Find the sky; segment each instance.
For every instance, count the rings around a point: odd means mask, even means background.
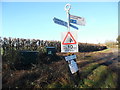
[[[61,32],[66,32],[67,30],[67,28],[61,25],[54,23],[53,18],[55,17],[64,21],[67,21],[66,11],[64,9],[65,6],[68,2],[2,2],[2,29],[1,34],[2,32],[2,37],[24,38],[34,39],[49,40],[61,40]],[[74,26],[76,26],[79,28],[78,33],[78,42],[91,43],[103,43],[108,40],[110,40],[115,41],[118,35],[118,2],[70,2],[68,3],[71,4],[70,14],[82,17],[84,17],[86,21],[86,25],[85,26],[75,25],[74,23]],[[71,31],[76,31],[76,29],[70,28]]]

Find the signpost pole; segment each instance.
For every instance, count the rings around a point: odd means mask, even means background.
[[[78,30],[78,27],[75,26],[71,24],[71,23],[79,25],[83,25],[81,26],[85,25],[85,21],[84,18],[72,15],[70,15],[71,4],[70,6],[70,4],[66,4],[64,8],[66,12],[67,16],[67,22],[64,21],[56,18],[54,17],[53,21],[57,24],[62,25],[66,27],[67,27],[68,33],[67,31],[67,35],[66,32],[61,34],[62,35],[61,42],[61,52],[68,52],[68,54],[65,58],[69,65],[70,71],[71,69],[72,76],[74,76],[74,73],[77,73],[77,77],[80,79],[79,71],[76,61],[76,55],[74,55],[74,52],[78,52],[78,46],[77,39],[77,35],[76,33],[78,32],[73,32],[71,35],[70,28],[71,27]],[[74,81],[75,83],[76,86],[76,81]]]
[[[67,14],[67,20],[68,24],[67,22],[68,26],[67,28],[69,33],[70,29],[70,16],[69,12],[71,8],[71,5],[70,4],[66,4],[65,6],[65,10]]]
[[[65,6],[65,10],[67,14],[67,27],[69,33],[70,31],[70,13],[69,12],[71,8],[71,5],[70,4],[66,4]],[[74,76],[74,75],[71,74],[71,76],[74,82],[75,86],[75,87],[79,85],[78,84]],[[79,74],[79,70],[76,72],[77,74],[78,79],[80,77]],[[68,51],[68,56],[73,54],[69,52]],[[74,60],[75,62],[77,61],[75,60]],[[68,60],[68,62],[69,62],[69,61]],[[70,62],[71,62],[71,61],[70,60]]]

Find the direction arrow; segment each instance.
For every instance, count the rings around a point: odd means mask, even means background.
[[[56,23],[67,27],[67,22],[61,20],[54,17],[53,21]]]
[[[54,20],[54,23],[65,26],[66,27],[68,27],[67,24],[68,23],[64,21],[54,17],[53,22]],[[71,27],[78,30],[78,27],[74,26],[75,25],[70,24]]]
[[[78,27],[74,26],[75,25],[70,24],[71,27],[77,29],[78,31]]]
[[[76,16],[72,15],[70,15],[70,23],[76,24],[79,25],[85,26],[86,21],[85,20],[83,17]]]

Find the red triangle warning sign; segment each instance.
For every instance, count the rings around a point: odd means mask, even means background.
[[[76,44],[78,43],[76,41],[70,32],[68,32],[64,39],[62,43],[63,45]]]

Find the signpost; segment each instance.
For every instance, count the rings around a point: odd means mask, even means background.
[[[54,17],[53,21],[58,24],[67,27],[68,32],[67,30],[67,32],[62,32],[61,35],[61,52],[71,53],[78,52],[78,47],[77,36],[77,32],[75,31],[70,31],[70,27],[71,27],[78,30],[78,27],[77,27],[73,25],[69,23],[71,23],[84,26],[85,24],[86,23],[84,18],[78,16],[70,15],[69,10],[70,12],[71,6],[70,4],[66,4],[64,9],[65,9],[67,16],[67,22],[64,21],[56,18]],[[80,78],[79,74],[79,70],[76,62],[76,57],[77,59],[76,55],[72,55],[70,56],[66,56],[65,59],[67,63],[68,61],[68,65],[72,74],[77,73],[78,78]],[[75,80],[74,79],[75,85],[77,85]]]

